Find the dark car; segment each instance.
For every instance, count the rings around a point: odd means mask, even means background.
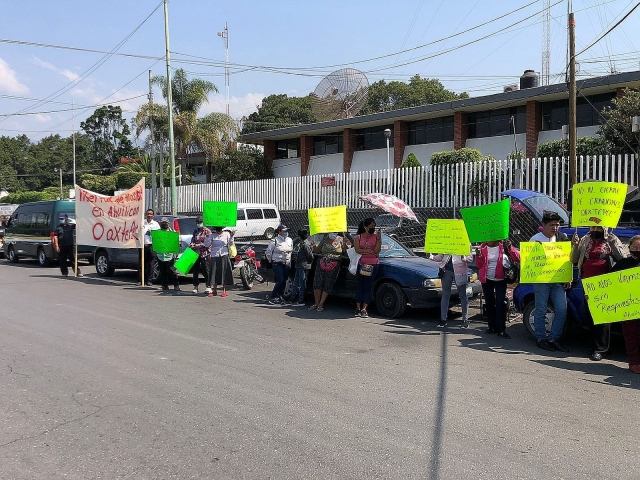
[[[390,318],[400,317],[405,313],[407,306],[415,308],[439,307],[442,295],[441,281],[438,277],[438,263],[418,256],[398,241],[382,233],[382,247],[379,257],[379,266],[374,282],[374,297],[373,302],[378,312],[383,316]],[[356,276],[348,273],[349,259],[346,254],[342,256],[341,269],[331,295],[350,298],[354,298],[356,289]],[[470,270],[470,282],[467,289],[467,297],[475,296],[481,292],[481,284]],[[313,278],[317,261],[320,255],[314,255],[314,261],[307,279],[307,291],[311,293],[313,286]],[[291,269],[292,275],[287,283],[285,295],[291,291],[294,268]],[[318,243],[322,241],[324,234],[318,234],[310,237],[311,241]],[[459,297],[455,284],[452,289],[452,303]],[[295,252],[292,258],[292,266],[295,267]],[[351,240],[348,233],[347,238]]]
[[[131,248],[121,249],[98,247],[95,252],[94,260],[97,274],[104,277],[113,276],[115,269],[129,269],[138,270],[139,249]],[[154,220],[158,221],[162,218],[167,217],[173,230],[180,233],[180,256],[189,245],[191,241],[192,235],[196,227],[196,217],[163,216],[155,216]],[[157,260],[154,255],[151,265],[151,271],[150,280],[155,283],[159,277],[159,273]]]
[[[542,218],[542,214],[545,210],[556,211],[562,218],[563,222],[560,231],[564,233],[570,238],[577,229],[570,227],[569,212],[558,202],[544,194],[527,190],[506,190],[502,195],[509,197],[516,206],[520,205],[527,209],[540,225]],[[565,322],[565,333],[573,323],[588,328],[590,325],[586,317],[586,305],[582,283],[579,279],[578,271],[574,267],[574,280],[571,287],[567,292],[567,318]],[[520,284],[513,290],[513,301],[517,310],[523,314],[523,322],[528,332],[535,338],[534,319],[535,306],[533,284]],[[640,234],[640,223],[634,221],[628,222],[622,221],[612,232],[621,240],[623,244],[627,244],[632,236]],[[555,314],[551,303],[547,306],[546,323],[546,328],[549,333]],[[634,187],[629,189],[628,198],[637,198],[637,191]],[[589,228],[577,228],[580,238],[589,232]],[[633,218],[632,212],[626,210],[622,218]],[[640,218],[637,214],[634,218]]]

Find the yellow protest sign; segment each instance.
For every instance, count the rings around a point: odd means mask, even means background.
[[[594,324],[602,324],[636,319],[640,319],[640,267],[583,279],[582,281],[590,312],[593,318]]]
[[[573,186],[572,195],[572,211],[571,226],[591,226],[616,227],[619,221],[621,215],[627,192],[627,184],[608,182],[584,182]]]
[[[318,233],[346,232],[347,228],[346,205],[342,205],[338,206],[321,208],[313,208],[308,210],[309,227],[311,236]]]
[[[520,283],[564,283],[573,281],[573,266],[570,260],[571,246],[570,242],[520,242],[521,268]]]
[[[463,220],[439,219],[429,219],[427,222],[424,251],[437,254],[470,255],[470,243],[466,228]]]

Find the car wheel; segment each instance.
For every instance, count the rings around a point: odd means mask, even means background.
[[[154,255],[154,257],[150,263],[150,272],[149,279],[153,284],[157,284],[160,280],[159,263],[158,259]]]
[[[394,283],[389,282],[385,282],[378,287],[375,292],[375,306],[377,311],[383,316],[390,318],[394,318],[402,316],[405,313],[407,304],[405,295],[400,286]]]
[[[268,240],[272,239],[274,237],[274,233],[275,233],[273,228],[267,228],[267,229],[264,234],[264,237]]]
[[[47,267],[49,262],[46,256],[46,254],[43,247],[39,247],[37,253],[38,264],[42,267]]]
[[[528,333],[535,339],[537,339],[535,332],[534,313],[535,315],[535,301],[531,300],[525,307],[523,311],[523,323]],[[553,305],[549,302],[545,319],[545,329],[548,336],[555,317],[555,311]],[[561,338],[564,337],[568,329],[570,319],[566,318]]]
[[[8,249],[7,254],[9,262],[13,263],[17,263],[19,259],[15,251],[13,246],[9,246]]]
[[[292,291],[293,287],[293,280],[291,277],[287,277],[285,287],[283,295],[287,299],[290,295]]]
[[[105,251],[101,251],[96,254],[95,259],[95,265],[97,274],[102,277],[111,277],[114,273],[114,268],[110,266],[110,264],[107,253]]]

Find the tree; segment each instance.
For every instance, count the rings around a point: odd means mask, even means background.
[[[79,125],[93,141],[93,153],[95,161],[102,167],[116,168],[122,157],[129,157],[133,156],[135,151],[131,142],[128,137],[131,133],[129,127],[126,122],[122,117],[122,110],[120,106],[107,105],[96,109],[92,115]]]
[[[607,147],[607,153],[614,154],[638,154],[640,151],[640,135],[632,133],[632,117],[636,116],[640,116],[640,92],[626,88],[624,91],[624,95],[613,100],[614,107],[606,107],[602,112],[603,121],[597,133],[605,140]]]
[[[605,155],[609,153],[606,141],[604,139],[595,137],[583,137],[577,139],[577,153],[578,157],[583,156],[594,156]],[[568,157],[569,153],[569,144],[567,140],[553,140],[538,144],[537,151],[538,158],[557,158]]]
[[[404,162],[401,164],[400,168],[407,168],[418,167],[422,166],[413,152],[410,152]]]
[[[142,174],[152,174],[152,157],[148,154],[142,154],[138,159],[120,165],[116,172],[116,176],[122,173],[127,174],[136,174],[140,178]],[[164,161],[163,180],[164,186],[170,186],[171,170],[169,162]],[[191,179],[189,174],[187,171],[187,183],[190,183]],[[179,167],[176,165],[175,172],[177,176],[179,173]],[[147,187],[150,187],[151,182],[147,181]],[[117,185],[119,189],[121,185]]]
[[[285,94],[275,95],[275,94],[264,98],[260,106],[257,106],[257,112],[252,113],[242,119],[243,128],[241,133],[245,134],[287,127],[296,125],[313,123],[317,121],[311,107],[311,94],[304,97],[289,97]]]
[[[444,88],[440,81],[436,79],[421,78],[420,75],[414,75],[408,82],[392,81],[388,83],[383,79],[370,85],[368,99],[366,104],[358,115],[365,115],[385,111],[455,100],[468,98],[468,94],[464,93],[458,94]]]
[[[215,182],[222,182],[252,180],[273,178],[273,175],[270,162],[262,151],[252,145],[242,145],[237,149],[229,148],[224,157],[217,164],[215,168]]]

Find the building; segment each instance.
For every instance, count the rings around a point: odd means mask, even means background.
[[[568,124],[568,85],[562,84],[524,88],[532,77],[529,70],[521,79],[520,89],[508,88],[502,93],[372,114],[351,118],[266,131],[244,135],[241,141],[263,145],[267,157],[273,160],[274,177],[288,177],[384,169],[388,168],[385,129],[390,129],[390,162],[396,169],[412,151],[423,165],[428,165],[432,153],[466,147],[479,149],[483,154],[502,159],[517,148],[524,151],[529,158],[535,157],[538,143],[562,138],[562,126]],[[577,122],[579,137],[596,136],[600,118],[599,112],[617,96],[621,96],[625,88],[640,88],[640,70],[586,79],[578,81]]]

